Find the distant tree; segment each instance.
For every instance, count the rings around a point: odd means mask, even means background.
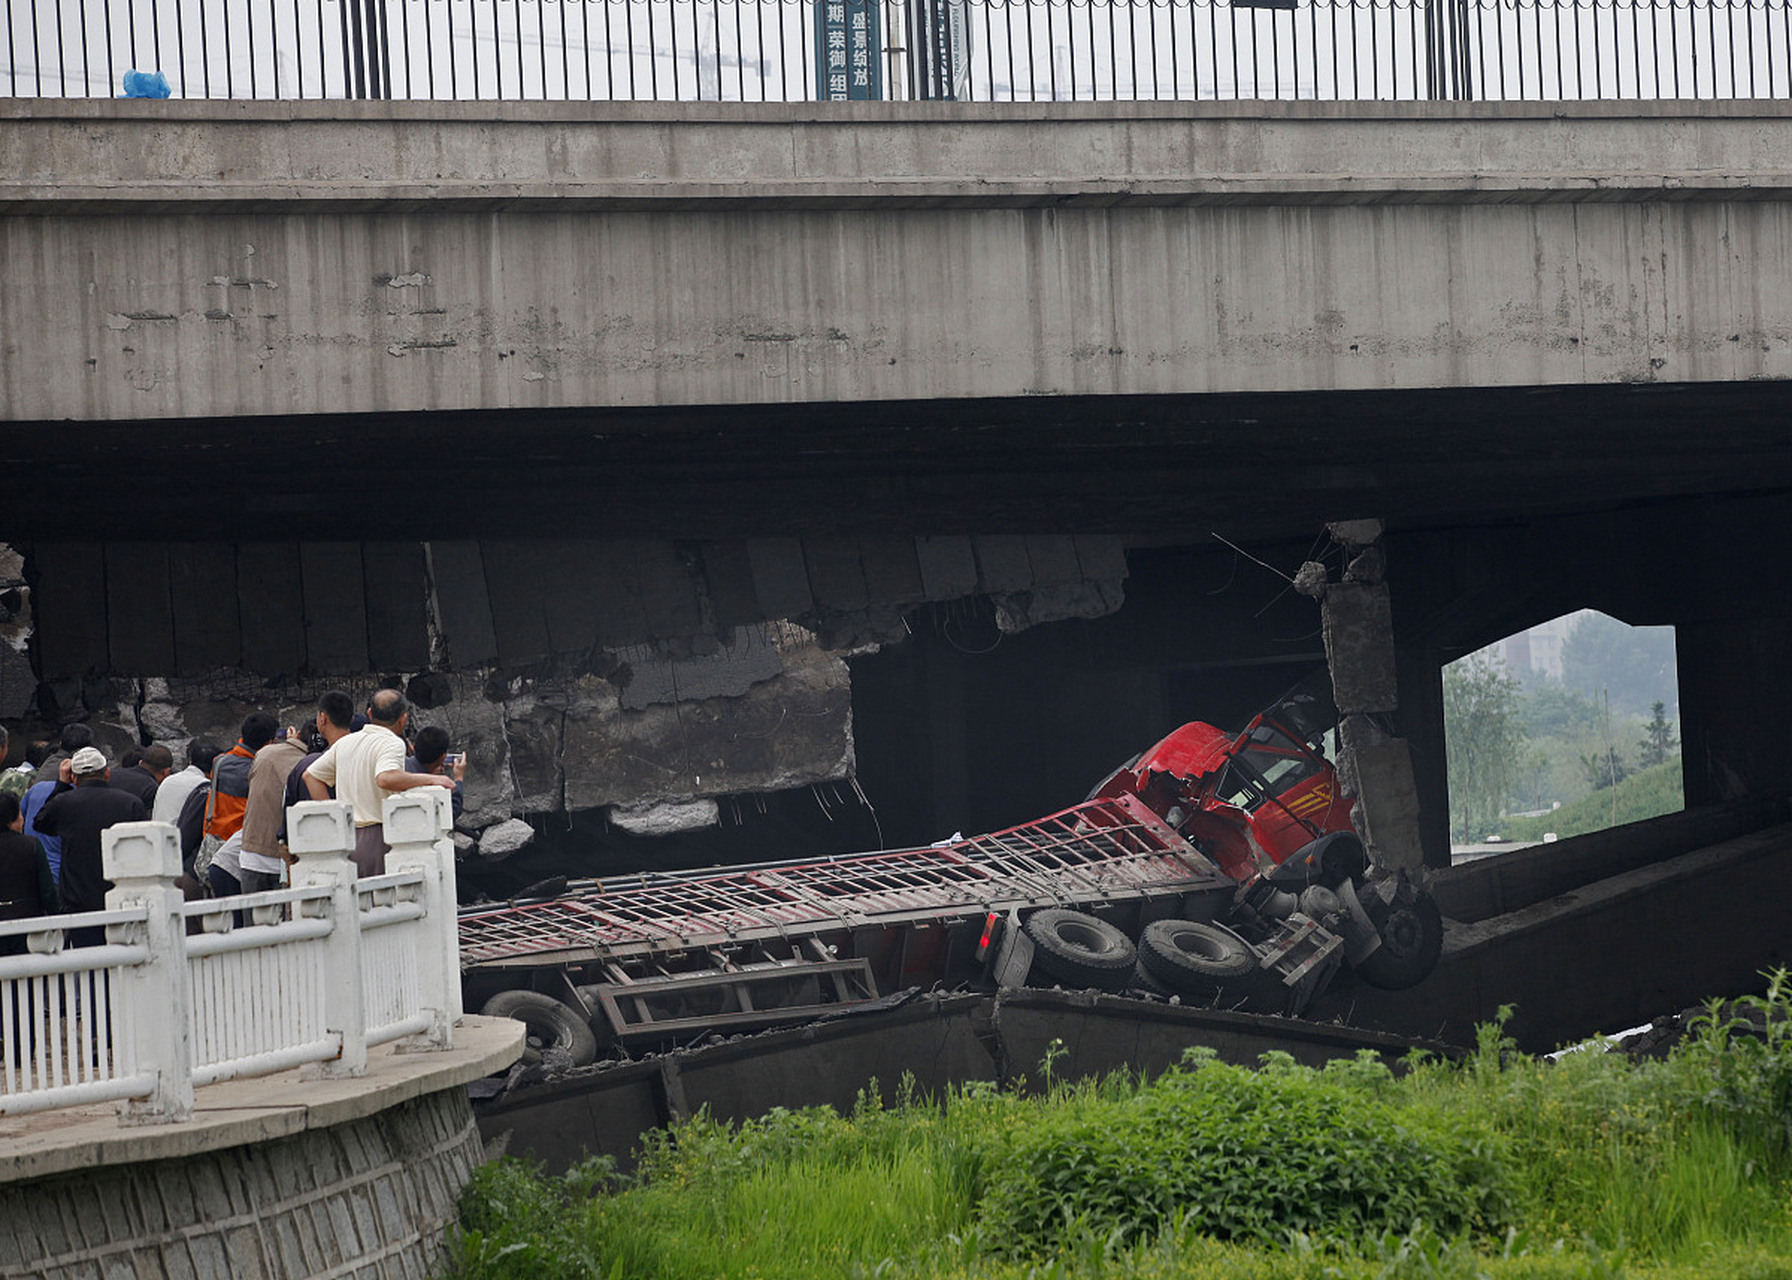
[[[1579,756],[1580,762],[1590,789],[1597,791],[1612,788],[1629,776],[1629,769],[1615,746],[1608,745],[1601,751]]]
[[[1532,745],[1524,754],[1519,769],[1519,778],[1515,794],[1523,808],[1535,810],[1545,808],[1548,783],[1552,768],[1552,763],[1549,753]]]
[[[1470,839],[1489,833],[1515,783],[1526,734],[1520,714],[1520,686],[1497,657],[1478,654],[1444,668],[1444,714],[1453,832],[1458,839]]]
[[[1609,697],[1611,706],[1623,714],[1644,715],[1651,703],[1664,697],[1677,698],[1677,677],[1673,628],[1665,626],[1633,627],[1596,611],[1582,616],[1565,638],[1562,649],[1562,683],[1564,688],[1589,697]]]
[[[1586,695],[1551,682],[1537,680],[1526,682],[1522,708],[1527,732],[1531,737],[1568,736],[1596,731],[1599,721],[1598,706]]]
[[[1644,737],[1639,744],[1639,767],[1647,769],[1663,763],[1676,753],[1678,746],[1677,736],[1672,725],[1665,717],[1665,703],[1657,700],[1651,707],[1652,718],[1644,728]]]

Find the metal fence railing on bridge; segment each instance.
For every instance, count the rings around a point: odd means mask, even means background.
[[[288,811],[292,848],[298,859],[292,888],[187,903],[175,881],[182,867],[175,828],[152,822],[119,824],[103,832],[105,874],[115,882],[104,911],[0,921],[0,1118],[115,1100],[132,1123],[190,1119],[195,1087],[303,1067],[334,1077],[364,1074],[368,1047],[400,1040],[415,1049],[448,1049],[461,1010],[454,863],[444,791],[421,787],[385,800],[388,875],[357,880],[353,862],[354,830],[348,804],[309,801]]]
[[[972,102],[1131,100],[1534,100],[1792,98],[1792,0],[4,0],[7,22],[0,96],[593,101],[713,101],[942,100]]]

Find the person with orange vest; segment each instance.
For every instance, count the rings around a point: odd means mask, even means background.
[[[216,758],[211,769],[211,789],[206,811],[204,834],[222,843],[241,830],[247,804],[250,770],[257,752],[271,741],[278,730],[278,723],[272,715],[264,712],[253,712],[242,722],[240,738],[234,746]]]

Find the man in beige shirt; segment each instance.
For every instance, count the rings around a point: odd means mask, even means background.
[[[284,868],[283,845],[285,797],[287,777],[306,751],[294,728],[278,730],[274,739],[257,751],[250,766],[245,811],[241,830],[240,879],[244,894],[279,888]]]
[[[369,723],[359,732],[341,736],[304,773],[305,786],[314,800],[327,800],[332,786],[338,800],[351,804],[356,832],[355,862],[361,878],[383,874],[385,855],[389,848],[383,837],[383,800],[387,795],[419,786],[453,786],[464,773],[464,763],[457,766],[452,776],[407,772],[404,767],[407,751],[403,734],[408,721],[409,705],[398,690],[382,689],[373,696],[367,709]]]

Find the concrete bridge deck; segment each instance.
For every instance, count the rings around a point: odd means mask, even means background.
[[[0,421],[230,419],[241,416],[815,404],[1731,381],[1792,378],[1792,294],[1785,290],[1792,104],[1774,102],[1525,104],[1179,103],[792,106],[33,101],[0,101],[0,252],[9,280],[0,309]]]

